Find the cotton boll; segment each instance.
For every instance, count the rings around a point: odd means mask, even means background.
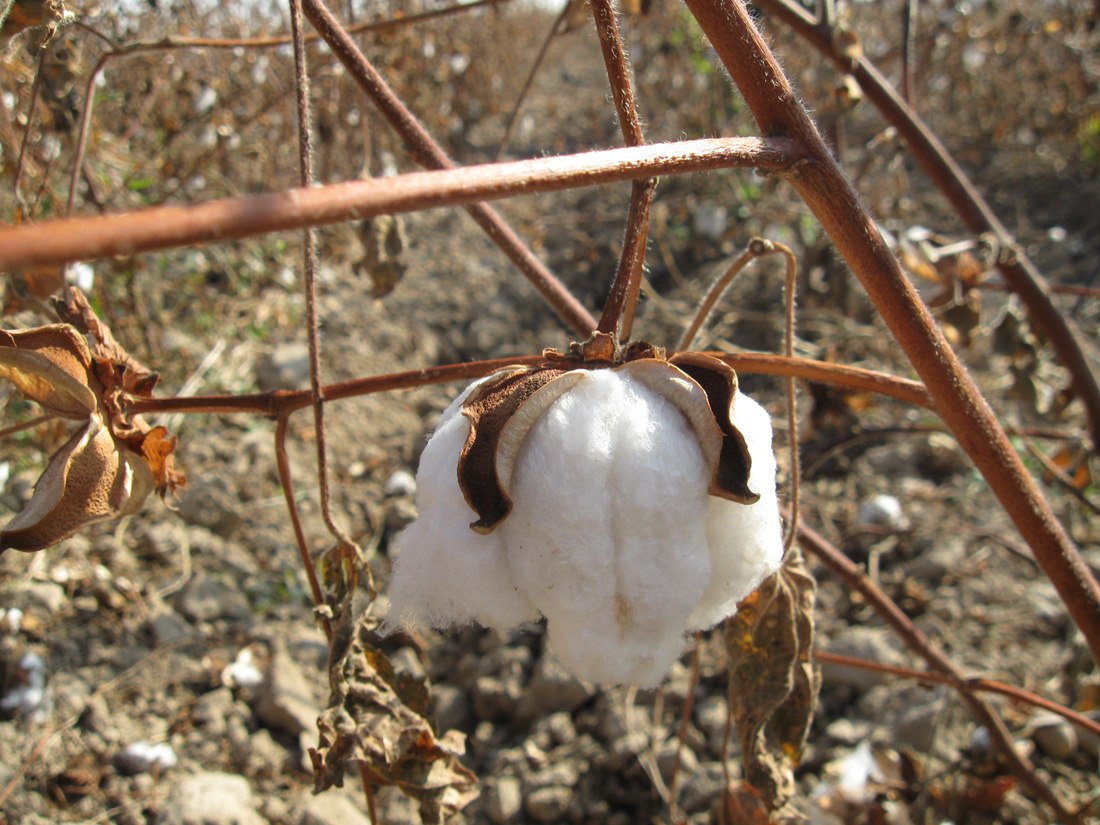
[[[715,497],[709,499],[706,521],[712,568],[709,585],[689,620],[689,630],[707,629],[733,614],[738,603],[759,586],[765,578],[778,570],[783,554],[782,535],[776,490],[776,462],[772,445],[772,429],[768,412],[750,397],[738,392],[733,403],[732,423],[743,435],[752,461],[748,487],[761,497],[755,504],[745,505]]]
[[[685,621],[705,588],[710,566],[703,524],[708,473],[696,435],[683,414],[663,397],[631,378],[626,370],[591,371],[544,413],[529,433],[518,458],[510,492],[515,507],[500,529],[506,540],[518,586],[548,619],[549,643],[563,663],[582,678],[592,681],[655,685],[683,650]]]
[[[457,461],[470,429],[469,420],[461,414],[461,405],[479,382],[470,386],[442,415],[438,427],[422,454],[417,479],[418,518],[399,535],[394,548],[397,554],[391,588],[390,622],[400,625],[445,627],[476,621],[486,626],[504,630],[538,617],[538,611],[523,598],[512,583],[504,542],[499,532],[484,536],[473,532],[468,525],[477,517],[468,506],[457,483]]]

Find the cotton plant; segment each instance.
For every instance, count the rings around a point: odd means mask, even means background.
[[[545,617],[551,649],[579,678],[596,683],[655,686],[684,650],[686,634],[711,627],[735,613],[737,604],[779,568],[783,554],[770,417],[763,407],[738,390],[736,374],[727,364],[699,353],[678,353],[667,359],[663,350],[639,342],[621,349],[612,335],[598,333],[565,355],[547,349],[541,366],[507,368],[471,384],[445,411],[423,453],[417,477],[418,518],[397,537],[388,626],[448,628],[473,622],[502,631]]]

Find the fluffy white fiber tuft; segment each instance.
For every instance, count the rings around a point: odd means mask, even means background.
[[[753,464],[748,486],[761,497],[755,505],[742,505],[707,495],[709,473],[694,429],[677,406],[630,375],[629,367],[590,371],[541,415],[520,446],[509,490],[514,510],[494,532],[481,536],[467,526],[477,517],[466,503],[457,482],[457,460],[470,426],[460,409],[469,389],[449,407],[423,454],[417,478],[419,517],[397,538],[390,624],[447,626],[472,622],[503,630],[545,615],[552,650],[580,678],[594,682],[656,686],[684,649],[686,632],[711,626],[735,612],[736,604],[778,568],[782,553],[770,420],[762,407],[738,392],[732,418],[747,440]]]

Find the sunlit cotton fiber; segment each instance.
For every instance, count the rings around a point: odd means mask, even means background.
[[[753,463],[748,486],[761,497],[751,506],[708,495],[711,472],[691,423],[675,404],[631,375],[631,363],[623,367],[588,371],[540,415],[521,444],[507,488],[514,509],[494,531],[483,536],[468,527],[477,516],[466,503],[457,480],[458,457],[471,426],[461,407],[475,383],[446,410],[422,456],[417,479],[418,518],[396,540],[397,557],[391,589],[390,625],[447,627],[474,622],[503,631],[545,615],[552,650],[579,678],[598,683],[658,684],[683,651],[687,632],[708,628],[735,612],[738,603],[779,567],[782,549],[769,416],[760,405],[737,392],[732,421],[744,436]]]

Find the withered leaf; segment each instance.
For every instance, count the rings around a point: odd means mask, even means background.
[[[772,821],[768,811],[758,794],[750,785],[742,783],[724,790],[718,806],[712,813],[710,820],[713,825],[769,825]]]
[[[133,468],[121,455],[111,435],[97,416],[91,416],[86,425],[75,433],[64,446],[53,455],[45,471],[36,484],[32,498],[25,508],[11,520],[0,534],[0,550],[13,549],[30,552],[42,549],[69,537],[84,526],[119,515],[130,503],[135,490],[135,474]]]
[[[729,662],[729,700],[741,744],[745,779],[758,793],[769,811],[780,811],[794,793],[794,771],[805,743],[821,678],[812,663],[814,582],[794,547],[780,571],[743,602],[736,614],[726,622],[725,641]]]
[[[83,419],[96,410],[96,395],[89,386],[89,371],[93,360],[85,340],[69,326],[61,324],[14,332],[0,331],[0,377],[9,380],[26,396],[51,412],[66,418]]]
[[[174,469],[173,452],[178,441],[175,436],[167,437],[167,428],[158,426],[151,429],[145,436],[141,445],[142,453],[152,475],[155,488],[162,495],[166,492],[173,492],[176,488],[186,486],[186,475]]]
[[[334,638],[330,666],[331,699],[328,707],[318,719],[319,745],[310,751],[317,791],[342,785],[345,760],[352,759],[364,764],[371,779],[378,784],[393,784],[418,801],[423,822],[442,823],[444,815],[458,810],[474,798],[476,777],[457,760],[465,748],[463,735],[453,731],[438,739],[426,717],[429,710],[428,690],[424,680],[396,673],[386,656],[369,642],[373,621],[366,618],[351,626],[345,610]]]

